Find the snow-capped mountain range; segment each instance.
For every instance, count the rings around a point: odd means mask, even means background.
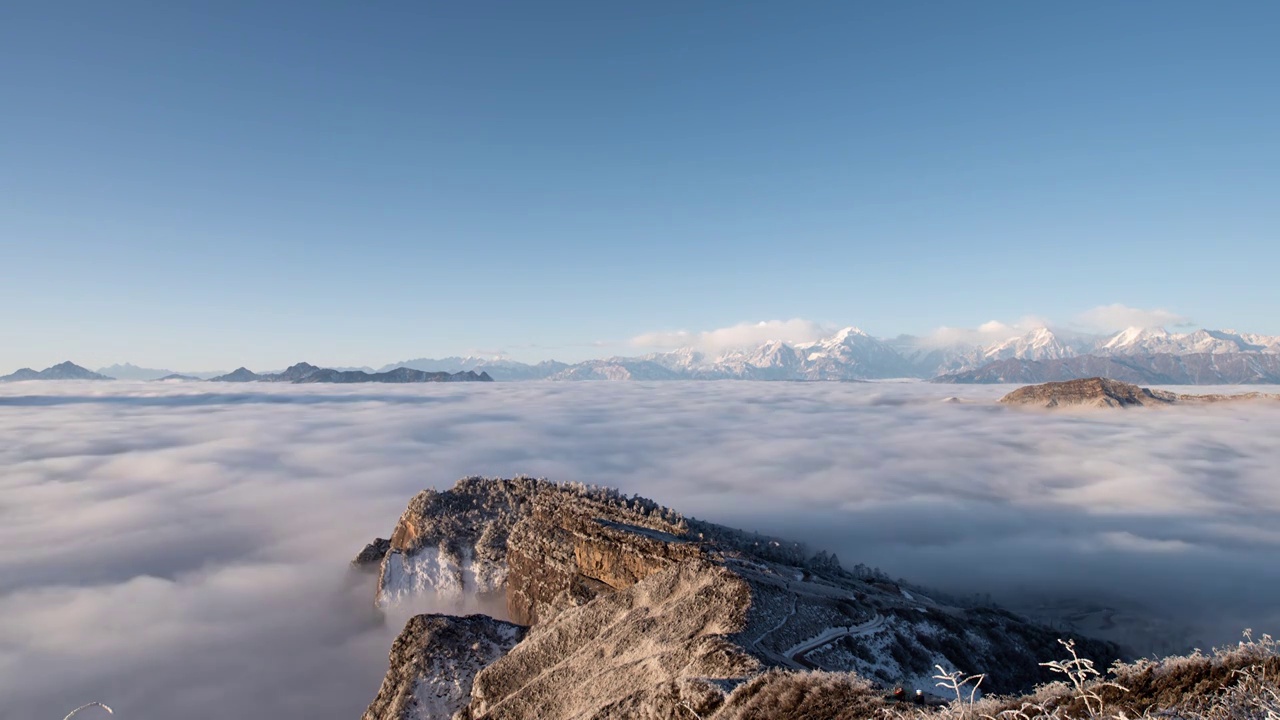
[[[497,380],[553,379],[558,380],[649,380],[694,379],[810,380],[853,380],[899,378],[931,378],[973,370],[994,362],[1009,360],[1046,361],[1086,356],[1106,357],[1240,353],[1280,354],[1280,337],[1205,329],[1182,334],[1171,333],[1162,328],[1132,328],[1107,336],[1062,332],[1045,327],[989,344],[938,345],[923,338],[901,336],[891,339],[876,338],[855,327],[847,327],[829,337],[814,342],[791,344],[775,340],[758,346],[711,354],[688,348],[633,357],[610,357],[570,365],[549,360],[532,366],[506,359],[458,358],[407,360],[394,366],[448,371],[485,370]]]
[[[1126,382],[1169,383],[1252,383],[1280,381],[1280,340],[1279,336],[1204,329],[1174,334],[1163,328],[1131,328],[1109,335],[1090,335],[1042,327],[989,344],[939,344],[929,339],[903,335],[889,339],[874,337],[855,327],[847,327],[826,338],[802,344],[771,340],[757,346],[712,353],[686,348],[631,357],[617,356],[570,364],[551,360],[530,364],[499,357],[420,358],[388,364],[375,373],[365,367],[361,371],[374,376],[405,367],[430,373],[484,373],[498,381],[537,380],[659,380],[702,379],[852,381],[897,378],[935,379],[951,382],[1042,382],[1039,378],[1062,379],[1120,372]],[[66,362],[41,372],[23,368],[0,381],[79,378],[86,379],[152,379],[179,377],[170,371],[119,365],[92,372]],[[267,378],[245,371],[220,378],[251,381]]]

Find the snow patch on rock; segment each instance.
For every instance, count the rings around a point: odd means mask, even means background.
[[[422,594],[431,593],[443,598],[452,599],[502,590],[506,579],[506,567],[497,563],[483,560],[477,562],[470,548],[463,548],[457,555],[440,546],[425,546],[411,553],[396,551],[389,552],[384,560],[377,601],[383,607],[404,602]]]

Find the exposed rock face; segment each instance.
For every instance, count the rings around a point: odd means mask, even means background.
[[[411,618],[395,641],[389,655],[390,667],[377,695],[364,714],[361,720],[424,720],[451,717],[470,703],[473,680],[479,671],[508,652],[525,635],[525,628],[481,615],[458,617],[439,615],[419,615]]]
[[[384,538],[377,538],[367,545],[352,561],[352,565],[358,568],[365,569],[375,569],[380,566],[384,557],[390,549],[391,545],[389,540]]]
[[[1096,407],[1122,407],[1155,404],[1171,404],[1177,401],[1176,394],[1152,390],[1105,378],[1089,378],[1062,382],[1054,382],[1020,388],[1001,398],[1000,403],[1015,405],[1031,405],[1043,407],[1077,406]]]
[[[1014,391],[1001,398],[1000,402],[1005,404],[1035,406],[1048,408],[1063,407],[1111,407],[1166,406],[1178,404],[1212,403],[1230,401],[1271,399],[1278,396],[1256,393],[1248,393],[1236,395],[1190,395],[1150,389],[1106,378],[1096,377],[1062,382],[1053,382],[1024,387]]]
[[[397,523],[390,539],[390,546],[382,565],[377,598],[379,604],[389,603],[425,590],[451,595],[500,591],[504,589],[507,572],[507,538],[516,522],[531,513],[533,500],[539,489],[538,481],[526,478],[486,481],[475,477],[461,481],[449,492],[423,491],[413,498]]]
[[[752,679],[771,668],[799,671],[854,671],[875,682],[933,689],[934,663],[975,672],[993,671],[983,689],[1007,693],[1050,679],[1038,662],[1053,657],[1058,633],[999,610],[950,604],[932,593],[902,586],[875,572],[849,573],[827,554],[810,555],[802,546],[693,520],[641,498],[628,498],[610,490],[518,478],[510,481],[467,478],[447,492],[425,491],[414,498],[396,526],[383,562],[378,602],[391,603],[418,591],[469,592],[503,589],[512,616],[531,626],[524,640],[476,674],[469,701],[456,717],[466,720],[506,718],[670,718],[691,709],[703,718],[752,716],[734,714],[758,701],[734,697],[734,687],[750,685],[753,693],[783,692],[794,676],[769,675],[768,691]],[[1118,654],[1113,646],[1081,640],[1083,651],[1104,666]],[[407,675],[396,670],[394,652],[390,684],[403,687]],[[850,681],[826,679],[817,685],[844,688]],[[430,677],[449,674],[437,667]]]
[[[702,557],[702,550],[672,533],[684,533],[684,526],[635,513],[623,506],[614,506],[591,497],[542,491],[534,501],[532,512],[515,524],[508,541],[506,558],[508,566],[507,606],[513,620],[531,625],[565,608],[588,601],[600,593],[628,588],[638,581],[681,560]],[[625,523],[603,519],[610,517],[632,521]]]

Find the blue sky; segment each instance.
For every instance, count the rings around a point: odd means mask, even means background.
[[[483,2],[140,3],[10,3],[0,14],[0,370],[72,359],[90,367],[120,361],[187,369],[282,366],[293,361],[372,365],[412,357],[501,350],[523,359],[573,359],[621,350],[637,335],[794,317],[892,335],[1035,316],[1066,323],[1101,304],[1167,310],[1200,325],[1280,334],[1280,237],[1280,4],[1272,2],[893,3]]]

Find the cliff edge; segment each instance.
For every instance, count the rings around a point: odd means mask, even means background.
[[[724,717],[802,677],[822,688],[858,688],[872,698],[895,685],[934,691],[934,665],[990,674],[984,690],[1012,693],[1052,679],[1039,662],[1054,655],[1058,633],[1002,610],[959,603],[864,568],[852,573],[826,552],[811,553],[802,545],[687,518],[654,502],[608,489],[525,478],[501,479],[465,478],[449,491],[425,491],[412,499],[387,544],[375,543],[361,556],[369,563],[384,546],[376,602],[384,606],[407,600],[418,592],[503,595],[513,626],[499,620],[414,619],[393,650],[388,678],[364,720],[544,718],[670,718],[691,710],[702,718]],[[1080,639],[1081,646],[1104,665],[1120,654],[1113,645]],[[521,629],[507,650],[492,638],[504,627]],[[435,705],[388,701],[387,697],[446,697]],[[469,654],[460,650],[479,643],[486,651]],[[856,673],[864,680],[845,674],[834,680],[823,672]]]

